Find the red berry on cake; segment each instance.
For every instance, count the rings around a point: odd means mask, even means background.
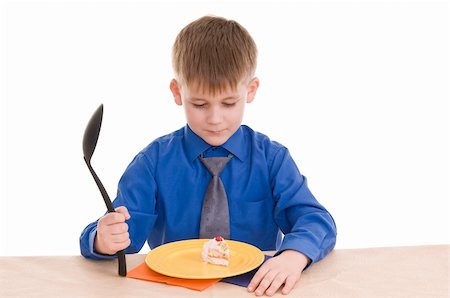
[[[230,257],[230,252],[227,244],[223,237],[217,235],[216,237],[206,242],[203,246],[202,253],[202,257],[203,261],[208,263],[225,266],[228,266]]]

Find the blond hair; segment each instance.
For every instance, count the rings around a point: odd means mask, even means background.
[[[257,61],[257,50],[256,45],[253,39],[245,28],[235,21],[213,16],[204,16],[192,22],[182,29],[176,38],[175,42],[172,49],[172,62],[175,75],[177,80],[181,80],[188,86],[195,86],[200,88],[213,94],[228,87],[235,89],[240,81],[248,77],[252,77],[255,73]]]

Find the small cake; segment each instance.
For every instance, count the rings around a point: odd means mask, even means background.
[[[228,266],[230,257],[230,252],[227,244],[223,237],[218,236],[206,242],[203,246],[202,253],[202,257],[203,261],[208,263],[225,266]]]

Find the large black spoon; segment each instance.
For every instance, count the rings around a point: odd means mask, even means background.
[[[95,149],[101,128],[103,112],[103,104],[101,104],[92,116],[85,130],[83,141],[83,147],[84,159],[99,189],[101,193],[107,208],[108,212],[116,212],[109,197],[102,183],[95,172],[91,165],[91,159]],[[117,252],[118,257],[119,271],[119,276],[126,276],[127,271],[126,266],[126,262],[124,250],[122,250]]]

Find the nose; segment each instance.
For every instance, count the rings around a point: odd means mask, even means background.
[[[219,107],[211,107],[209,111],[208,112],[207,122],[210,124],[219,124],[221,123],[223,118],[222,113]]]

